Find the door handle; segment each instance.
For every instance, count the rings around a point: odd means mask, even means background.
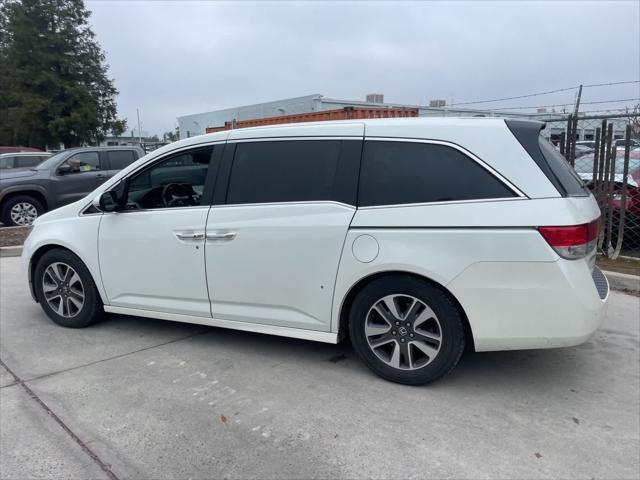
[[[174,233],[178,240],[185,241],[197,241],[205,239],[205,233],[200,231],[175,231]]]
[[[217,231],[217,232],[206,233],[206,239],[208,240],[217,241],[215,240],[222,241],[229,241],[233,240],[236,236],[236,232],[232,232],[228,231],[224,232]]]

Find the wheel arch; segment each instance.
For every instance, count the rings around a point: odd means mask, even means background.
[[[44,191],[38,188],[34,187],[30,187],[28,188],[14,189],[4,192],[0,200],[0,208],[2,208],[6,202],[10,199],[14,197],[23,195],[28,196],[32,196],[41,203],[45,210],[45,211],[49,211],[49,206],[46,195]]]
[[[427,282],[440,290],[447,295],[454,304],[462,316],[464,325],[465,335],[469,348],[475,351],[475,347],[473,333],[466,312],[458,300],[446,287],[430,278],[410,271],[394,270],[376,272],[362,278],[351,287],[343,298],[339,312],[339,324],[338,337],[341,338],[348,336],[348,318],[354,300],[358,293],[373,281],[383,277],[394,276],[412,277]]]
[[[77,252],[65,245],[57,243],[49,243],[40,246],[34,251],[30,258],[27,272],[28,274],[28,282],[31,295],[36,302],[39,302],[35,293],[33,278],[34,276],[36,266],[39,261],[47,252],[55,249],[66,250],[78,258],[85,266],[89,272],[103,302],[106,306],[105,297],[100,286],[101,284],[100,279],[96,279],[94,274],[85,260]]]

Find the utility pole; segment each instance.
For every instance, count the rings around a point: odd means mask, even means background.
[[[584,85],[580,84],[576,100],[574,112],[574,116],[577,116],[578,114],[580,104],[581,96],[583,86]]]
[[[141,136],[141,128],[140,119],[139,110],[137,107],[137,120],[138,130],[139,144],[142,145]]]

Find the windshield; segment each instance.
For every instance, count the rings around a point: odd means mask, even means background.
[[[49,170],[59,162],[68,152],[66,151],[62,151],[50,157],[46,160],[39,164],[37,167],[33,168],[33,170]]]

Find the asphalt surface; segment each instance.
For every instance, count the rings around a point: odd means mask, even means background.
[[[606,322],[592,340],[580,347],[556,350],[466,354],[452,375],[429,387],[407,387],[386,382],[373,375],[360,363],[349,345],[330,345],[177,323],[116,316],[85,330],[72,330],[54,326],[30,297],[16,257],[0,259],[0,358],[13,374],[0,367],[0,475],[2,479],[51,478],[440,478],[636,478],[640,477],[640,359],[639,324],[640,298],[613,292]]]

